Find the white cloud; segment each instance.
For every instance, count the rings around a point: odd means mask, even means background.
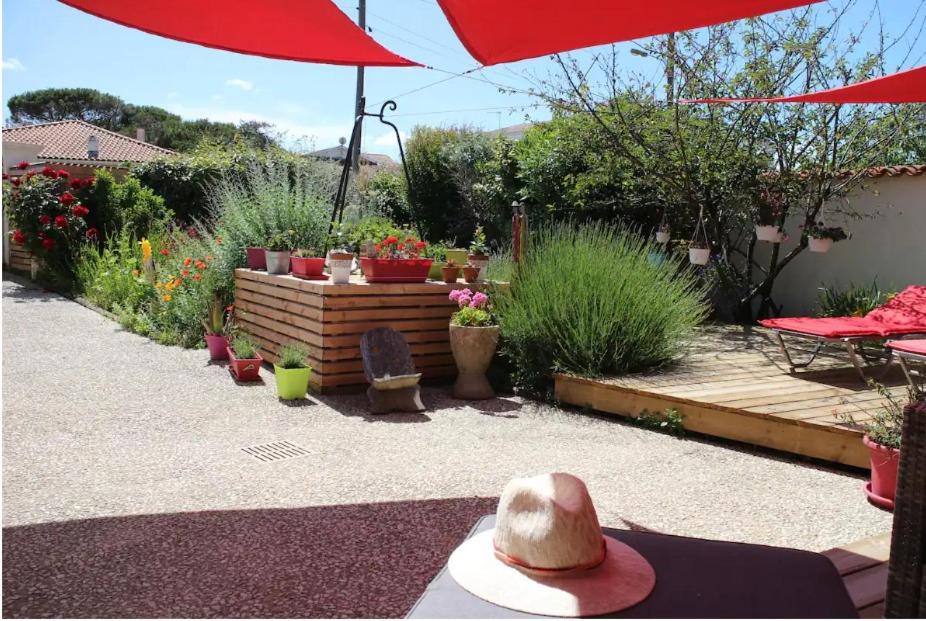
[[[226,85],[241,89],[245,91],[252,91],[255,85],[251,82],[243,79],[237,78],[226,80]]]
[[[389,131],[380,135],[374,139],[372,144],[378,146],[382,146],[395,147],[397,150],[397,145],[394,131]],[[406,133],[400,130],[399,134],[404,145],[408,137]]]
[[[3,59],[2,64],[2,70],[20,71],[24,71],[27,69],[18,58],[12,57],[11,58]]]

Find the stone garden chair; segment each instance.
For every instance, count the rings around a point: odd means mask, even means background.
[[[367,391],[372,414],[384,414],[395,411],[410,412],[420,412],[426,410],[421,400],[419,381],[422,375],[416,371],[408,344],[402,334],[393,329],[384,327],[370,330],[363,334],[360,345],[363,367],[366,378],[371,384]]]

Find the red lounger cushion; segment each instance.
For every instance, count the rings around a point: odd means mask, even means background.
[[[897,351],[910,353],[919,355],[926,356],[926,339],[910,339],[912,340],[891,341],[887,342],[886,346]]]
[[[895,296],[885,304],[867,314],[865,318],[879,322],[885,326],[886,335],[913,334],[926,333],[926,286],[909,286]]]
[[[883,336],[884,326],[878,322],[871,320],[866,317],[836,317],[820,318],[794,317],[759,320],[760,325],[769,328],[794,332],[827,338],[860,337],[868,336],[879,338]]]

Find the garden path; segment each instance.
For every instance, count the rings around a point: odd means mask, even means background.
[[[296,407],[275,399],[272,373],[264,369],[265,385],[236,386],[225,367],[208,363],[206,352],[156,345],[77,303],[3,276],[3,439],[4,613],[35,616],[366,616],[402,615],[478,516],[494,509],[493,501],[509,478],[555,470],[572,472],[587,481],[602,522],[610,526],[820,550],[890,530],[891,516],[866,504],[860,475],[808,464],[774,454],[698,439],[678,439],[611,420],[512,397],[470,404],[452,400],[443,387],[429,387],[422,392],[429,411],[422,415],[369,416],[363,394],[314,398]],[[282,440],[302,447],[308,454],[264,464],[241,449]]]

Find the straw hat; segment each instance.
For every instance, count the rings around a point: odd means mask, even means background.
[[[570,474],[554,473],[509,481],[499,501],[496,528],[473,536],[456,549],[449,559],[448,568],[451,575],[466,590],[483,599],[501,606],[533,614],[567,617],[592,616],[615,612],[634,605],[645,599],[655,586],[655,574],[649,563],[638,553],[628,546],[602,534],[594,506],[584,483]]]

